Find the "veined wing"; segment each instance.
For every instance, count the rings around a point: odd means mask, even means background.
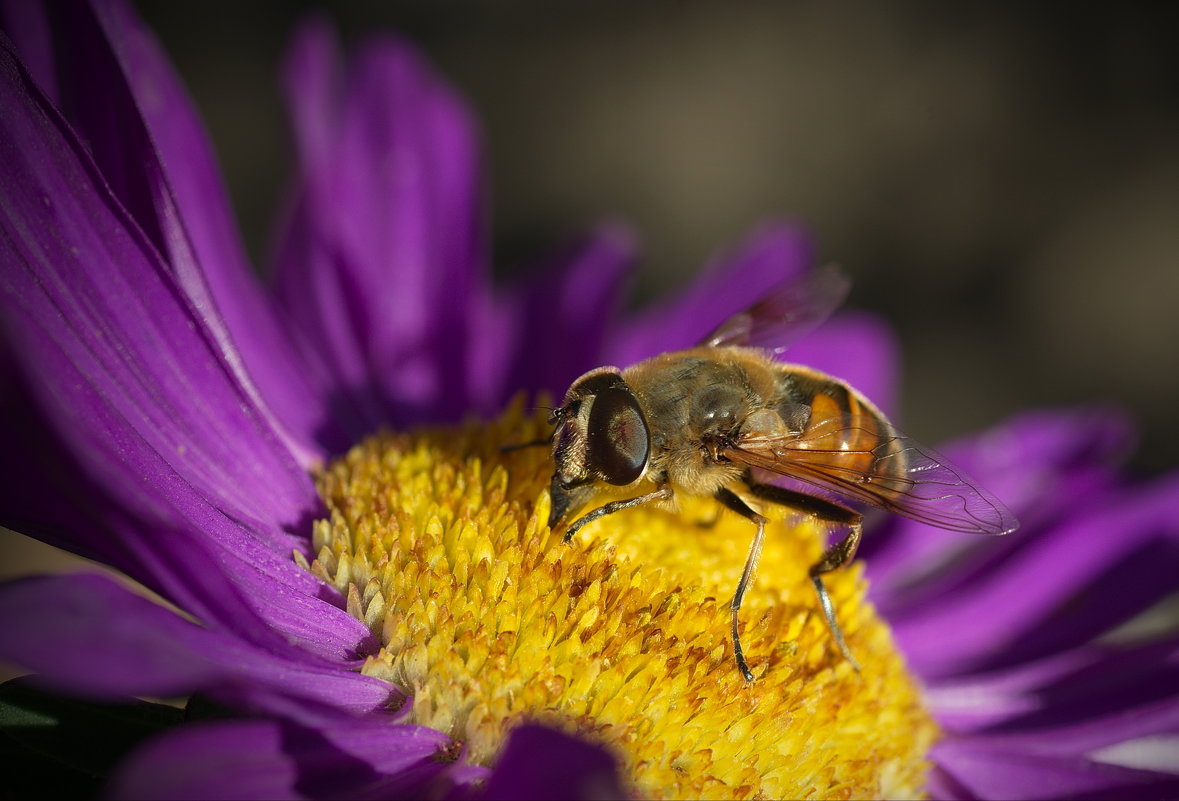
[[[999,500],[939,453],[916,442],[882,420],[863,418],[857,423],[840,417],[811,422],[801,436],[748,437],[738,445],[720,451],[724,458],[806,482],[852,500],[882,508],[929,525],[961,532],[995,535],[1009,534],[1019,526],[1014,516]]]
[[[837,265],[828,265],[793,280],[781,284],[748,309],[732,316],[705,337],[701,344],[714,347],[735,346],[747,346],[764,348],[775,353],[781,353],[824,321],[845,299],[851,284],[850,280]]]

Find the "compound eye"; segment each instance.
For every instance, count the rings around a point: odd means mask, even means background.
[[[635,481],[643,472],[649,454],[649,431],[644,417],[633,394],[627,389],[616,387],[599,391],[594,395],[587,426],[588,440],[588,465],[601,475],[602,480],[610,484],[621,486]]]

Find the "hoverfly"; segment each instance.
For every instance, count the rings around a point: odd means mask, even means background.
[[[863,513],[841,503],[757,480],[757,475],[784,476],[827,491],[846,501],[878,507],[934,526],[957,531],[996,535],[1016,530],[1017,520],[997,499],[943,457],[899,432],[867,398],[841,380],[806,367],[778,362],[773,356],[820,324],[844,299],[851,282],[833,266],[780,286],[749,309],[726,320],[694,348],[657,355],[625,369],[601,366],[576,379],[548,422],[554,424],[550,527],[556,527],[589,500],[600,483],[623,487],[654,485],[651,491],[600,506],[570,522],[563,536],[566,543],[585,525],[604,516],[647,503],[667,505],[676,494],[710,496],[757,527],[730,606],[733,649],[737,667],[747,682],[754,680],[740,644],[738,613],[760,556],[767,518],[757,511],[760,504],[778,504],[844,528],[846,536],[828,547],[809,571],[825,619],[842,654],[859,670],[846,644],[822,577],[852,561],[861,539]]]

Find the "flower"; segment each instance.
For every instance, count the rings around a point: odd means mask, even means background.
[[[631,750],[587,724],[579,737],[559,733],[559,714],[513,729],[491,769],[476,698],[437,704],[427,681],[463,686],[444,670],[412,672],[424,621],[472,655],[454,605],[395,613],[390,587],[412,589],[407,561],[383,583],[346,540],[366,545],[414,526],[409,548],[430,536],[453,577],[464,560],[448,543],[481,548],[480,533],[508,511],[535,519],[537,494],[520,488],[544,478],[544,454],[496,455],[507,425],[538,428],[515,407],[479,446],[457,447],[471,433],[370,435],[373,431],[497,414],[516,392],[559,391],[583,369],[692,344],[706,327],[810,262],[804,238],[789,226],[769,226],[717,263],[686,295],[633,319],[611,316],[630,257],[630,234],[609,223],[547,260],[539,280],[495,293],[485,279],[476,140],[464,105],[407,44],[385,37],[366,44],[348,68],[341,65],[329,31],[314,22],[298,33],[284,71],[301,166],[267,287],[254,280],[243,256],[203,131],[156,42],[123,3],[94,2],[51,14],[33,3],[7,7],[0,51],[0,317],[7,391],[2,422],[12,465],[0,503],[2,524],[115,567],[167,600],[167,609],[96,575],[22,579],[0,588],[0,655],[30,668],[50,690],[99,699],[201,695],[236,713],[170,727],[123,759],[109,788],[114,795],[376,796],[481,792],[490,797],[615,795],[643,785],[633,754],[664,758],[677,776],[700,773],[700,755],[746,735],[756,716],[745,710],[713,747],[677,755]],[[923,690],[912,721],[927,704],[941,730],[924,790],[938,797],[1153,797],[1179,794],[1173,756],[1179,725],[1175,634],[1142,641],[1104,636],[1175,589],[1179,504],[1175,475],[1142,486],[1116,469],[1129,424],[1108,410],[1029,413],[947,450],[1025,521],[1019,535],[990,541],[950,536],[901,519],[880,521],[862,549],[873,598]],[[792,358],[839,375],[887,406],[894,360],[888,331],[871,317],[844,312],[791,351]],[[612,553],[586,539],[543,564],[585,565],[587,581],[553,582],[593,648]],[[768,662],[825,650],[814,614],[785,615],[748,643]],[[404,499],[342,490],[377,453],[376,466],[429,457],[388,489],[425,480]],[[841,615],[855,617],[848,637],[891,638],[862,602],[858,568],[832,579]],[[828,662],[798,683],[811,701],[856,680],[848,664]],[[668,618],[695,620],[709,599],[697,585],[666,589]],[[854,734],[890,745],[906,734],[925,751],[924,724],[876,726],[860,717]],[[460,709],[475,723],[463,745],[431,725]],[[902,692],[912,683],[886,661],[863,678]],[[880,788],[912,789],[893,778],[914,765],[879,761]],[[362,506],[386,503],[398,531],[365,520]],[[661,524],[654,513],[630,524],[654,539]],[[439,442],[460,456],[452,464],[420,443]],[[728,662],[706,648],[693,657],[706,668]],[[751,795],[759,788],[720,780],[712,787]],[[467,518],[443,520],[467,499],[477,503]],[[631,548],[625,537],[603,535],[610,547]],[[643,567],[618,560],[613,577]],[[667,665],[670,684],[692,677]],[[818,547],[814,530],[794,539]]]

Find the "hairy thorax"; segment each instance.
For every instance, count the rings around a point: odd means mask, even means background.
[[[775,409],[784,392],[779,374],[759,351],[729,347],[722,358],[715,348],[701,348],[670,354],[664,354],[635,365],[622,373],[646,412],[651,435],[651,455],[643,478],[658,484],[667,483],[690,494],[706,496],[741,479],[743,468],[717,457],[720,451],[737,442],[753,428],[788,435],[787,425]]]

